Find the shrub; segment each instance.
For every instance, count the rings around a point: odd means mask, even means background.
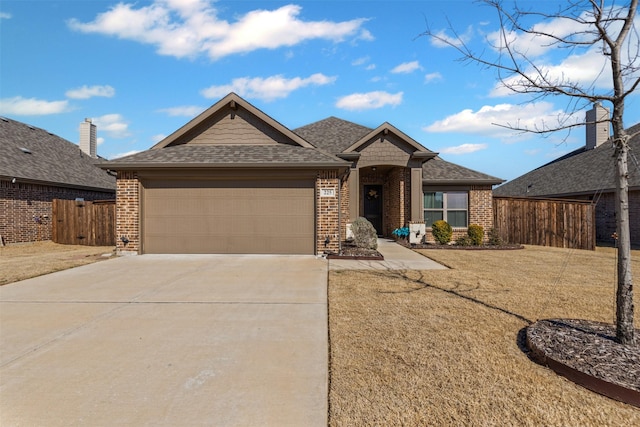
[[[474,224],[469,225],[467,233],[473,245],[478,246],[482,244],[484,239],[484,230],[482,226]]]
[[[351,223],[351,230],[353,234],[355,246],[361,248],[377,250],[377,232],[371,223],[366,219],[362,217],[358,217]]]
[[[458,238],[455,243],[458,246],[469,246],[474,245],[474,243],[472,239],[469,235],[465,235]]]
[[[432,233],[436,242],[443,245],[447,244],[451,241],[453,233],[452,227],[444,220],[440,220],[432,223]]]
[[[495,228],[491,228],[488,233],[488,244],[494,246],[499,246],[503,244],[503,242],[498,232]]]

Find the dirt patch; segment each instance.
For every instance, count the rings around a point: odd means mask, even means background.
[[[448,270],[414,271],[338,271],[330,273],[329,296],[331,355],[330,424],[334,426],[351,425],[538,425],[561,426],[640,425],[640,410],[590,391],[529,360],[522,331],[538,319],[561,318],[589,319],[598,322],[611,323],[615,317],[615,288],[616,258],[614,248],[586,251],[526,246],[522,251],[460,251],[420,250],[422,254],[452,268]],[[632,254],[634,271],[640,271],[640,251]],[[640,300],[636,293],[636,307]]]
[[[115,247],[97,247],[57,244],[50,241],[9,245],[0,248],[0,285],[6,284],[70,268],[108,259],[113,253]]]

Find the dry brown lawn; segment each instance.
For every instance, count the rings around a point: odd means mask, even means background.
[[[0,247],[0,286],[6,284],[78,266],[87,264],[106,259],[101,255],[112,253],[115,247],[95,247],[57,244],[49,241],[24,244],[16,244]]]
[[[532,362],[522,350],[521,332],[528,324],[542,318],[583,318],[612,323],[615,315],[615,250],[601,247],[596,252],[535,247],[527,247],[523,250],[505,251],[423,250],[423,254],[448,266],[450,270],[392,272],[356,271],[332,272],[329,279],[330,369],[330,426],[391,425],[625,426],[640,425],[640,410],[593,393]],[[640,274],[640,251],[634,251],[632,258],[636,281]],[[640,301],[636,292],[636,308]]]

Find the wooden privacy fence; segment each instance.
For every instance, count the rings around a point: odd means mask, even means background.
[[[535,245],[568,248],[595,250],[596,243],[595,220],[595,205],[588,201],[525,198],[493,197],[494,226],[502,240],[506,243]]]
[[[111,246],[116,244],[116,224],[115,201],[111,200],[103,201],[81,201],[54,199],[52,205],[52,239],[55,243],[94,246]]]

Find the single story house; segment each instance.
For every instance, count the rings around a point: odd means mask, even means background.
[[[17,243],[50,240],[52,231],[52,199],[58,199],[113,200],[115,196],[115,176],[95,165],[101,161],[95,156],[96,138],[95,126],[87,120],[81,124],[81,146],[41,129],[8,118],[0,117],[0,237],[3,243]],[[93,157],[82,151],[81,147],[93,150]]]
[[[597,103],[587,114],[586,144],[579,148],[553,161],[508,182],[494,189],[494,195],[502,197],[518,197],[590,200],[596,205],[596,240],[601,243],[611,244],[615,241],[612,236],[616,231],[616,211],[615,207],[616,167],[615,148],[609,139],[610,135],[608,122],[597,123],[597,119],[608,118],[608,111]],[[633,136],[630,141],[630,152],[628,160],[629,177],[629,207],[631,242],[634,247],[640,247],[640,154],[640,123],[627,129],[627,133]]]
[[[381,236],[390,236],[394,229],[407,225],[411,227],[413,240],[430,239],[429,226],[436,219],[447,219],[458,233],[466,233],[468,224],[480,224],[487,230],[492,227],[492,186],[501,183],[500,179],[464,168],[445,161],[387,122],[373,129],[332,117],[292,131],[232,92],[150,149],[136,154],[104,163],[102,167],[117,172],[117,229],[119,250],[140,253],[247,253],[314,254],[339,250],[349,231],[350,222],[360,216],[368,218]]]

